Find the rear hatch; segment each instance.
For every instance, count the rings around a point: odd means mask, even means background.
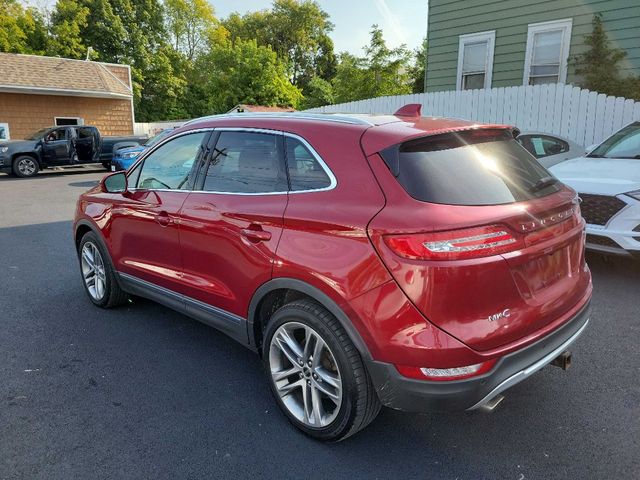
[[[473,348],[484,351],[500,347],[553,327],[568,312],[585,298],[590,288],[590,275],[584,261],[584,227],[576,194],[557,180],[514,140],[510,129],[474,129],[413,139],[368,157],[387,197],[387,205],[370,223],[369,234],[380,256],[403,291],[429,321]]]

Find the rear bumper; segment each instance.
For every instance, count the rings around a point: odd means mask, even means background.
[[[403,377],[392,364],[375,361],[366,362],[368,369],[381,401],[386,407],[412,412],[449,411],[469,410],[481,407],[503,391],[524,380],[542,368],[563,352],[579,337],[589,323],[590,307],[588,302],[573,318],[545,337],[526,347],[503,357],[490,372],[482,376],[456,381],[437,382],[416,380]]]

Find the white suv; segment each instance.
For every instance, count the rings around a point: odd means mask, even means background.
[[[565,161],[550,168],[551,172],[563,182],[574,188],[582,198],[581,211],[587,223],[587,248],[609,253],[640,256],[640,121],[636,121],[621,129],[584,156]]]

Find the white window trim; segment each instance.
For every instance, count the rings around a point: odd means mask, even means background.
[[[475,43],[485,41],[487,41],[487,56],[485,70],[485,74],[484,89],[491,88],[494,55],[495,35],[495,30],[489,31],[461,35],[459,37],[458,62],[456,88],[458,90],[462,90],[462,71],[464,50],[464,46],[468,43]]]
[[[563,30],[563,34],[561,42],[561,50],[558,83],[566,83],[567,72],[569,52],[571,40],[572,18],[559,20],[529,24],[528,29],[523,80],[523,85],[529,85],[531,64],[533,57],[533,40],[536,33],[561,29]]]
[[[61,126],[59,127],[70,126],[68,125],[58,125],[58,120],[75,120],[77,121],[77,125],[71,125],[74,126],[80,126],[84,125],[84,119],[80,117],[70,117],[65,116],[61,117],[54,117],[54,124],[56,127]]]

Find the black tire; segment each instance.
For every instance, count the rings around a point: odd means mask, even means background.
[[[89,298],[95,305],[106,309],[119,306],[127,302],[128,298],[128,294],[121,289],[118,283],[113,265],[110,256],[94,232],[87,232],[82,238],[78,247],[78,256],[83,285]],[[90,291],[83,274],[82,257],[82,253],[85,245],[89,243],[97,249],[101,256],[104,269],[104,280],[105,284],[103,296],[95,298]]]
[[[23,178],[28,178],[37,175],[40,169],[38,161],[33,157],[29,155],[22,155],[15,158],[12,164],[12,170],[14,174],[18,177]]]
[[[314,301],[303,299],[284,305],[275,312],[266,326],[263,347],[263,360],[271,390],[279,406],[291,423],[306,434],[314,438],[326,441],[340,441],[361,430],[373,421],[381,409],[381,405],[374,387],[359,353],[338,320],[326,309]],[[342,400],[336,418],[324,427],[310,427],[294,416],[283,403],[271,374],[270,356],[271,340],[280,326],[291,322],[300,323],[312,328],[321,338],[330,349],[339,370],[342,383]]]
[[[101,163],[103,167],[104,168],[107,170],[110,170],[111,168],[111,162],[103,162]]]

